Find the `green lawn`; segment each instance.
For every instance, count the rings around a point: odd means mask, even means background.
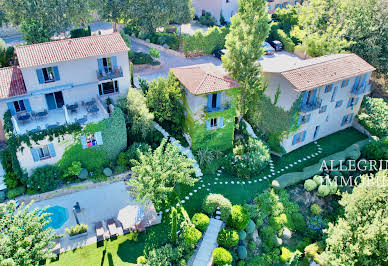
[[[137,257],[143,255],[144,251],[164,244],[168,242],[168,236],[170,225],[165,213],[162,224],[148,228],[146,234],[140,234],[138,242],[129,241],[127,236],[120,236],[115,240],[106,241],[99,247],[95,244],[91,245],[65,253],[59,256],[59,260],[52,263],[59,265],[69,265],[75,262],[81,265],[130,265],[136,262]],[[233,204],[242,204],[253,199],[259,193],[269,187],[271,181],[281,174],[277,174],[268,179],[259,182],[258,179],[264,176],[268,176],[270,172],[269,168],[255,178],[256,183],[251,179],[250,185],[247,179],[241,179],[223,174],[221,176],[213,175],[205,175],[193,188],[187,187],[179,188],[174,205],[181,200],[185,200],[185,204],[182,204],[191,216],[196,212],[200,212],[203,199],[210,193],[219,193],[230,199]],[[317,163],[322,158],[342,150],[356,142],[364,139],[367,137],[352,128],[349,128],[331,135],[319,140],[318,143],[322,149],[322,153],[315,157],[288,168],[287,170],[281,173],[300,171],[304,167]],[[276,171],[296,161],[314,153],[318,152],[317,144],[311,143],[301,148],[290,153],[280,158],[272,157]],[[187,201],[185,198],[189,193],[193,193]],[[163,211],[167,208],[171,208],[164,206]],[[193,190],[197,190],[196,194]],[[237,181],[241,184],[236,184]]]

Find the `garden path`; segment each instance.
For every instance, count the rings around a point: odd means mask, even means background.
[[[194,260],[193,265],[198,266],[204,266],[211,265],[212,263],[212,253],[214,249],[218,247],[217,240],[217,236],[223,225],[223,221],[211,218],[208,226],[200,246],[197,254]]]

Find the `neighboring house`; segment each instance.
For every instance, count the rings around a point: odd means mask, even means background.
[[[372,72],[376,69],[355,54],[334,54],[306,60],[302,60],[294,55],[284,52],[275,54],[272,58],[266,57],[260,62],[263,67],[264,77],[268,84],[265,94],[271,98],[273,104],[278,87],[280,91],[276,105],[288,112],[298,100],[297,123],[298,129],[282,139],[281,144],[285,151],[289,152],[320,138],[351,126],[353,119],[358,112],[364,95],[370,92],[369,80]]]
[[[184,127],[185,133],[190,135],[193,150],[195,151],[201,148],[207,148],[217,150],[225,150],[231,148],[233,145],[236,111],[236,101],[239,84],[230,78],[222,67],[215,66],[213,63],[204,64],[181,67],[172,69],[173,73],[180,82],[184,90],[184,103],[186,119]]]
[[[230,18],[235,14],[238,12],[238,0],[210,0],[212,1],[206,0],[193,0],[193,6],[195,10],[195,14],[199,17],[203,15],[205,11],[206,12],[209,12],[212,16],[216,18],[216,19],[219,24],[220,20],[221,14],[227,22],[230,22]]]
[[[268,12],[271,14],[276,13],[274,12],[278,9],[287,8],[290,6],[293,6],[300,2],[300,4],[304,1],[300,0],[267,0],[267,2]]]
[[[83,125],[100,121],[109,116],[106,100],[109,96],[112,100],[121,95],[126,95],[129,84],[129,73],[128,48],[119,33],[55,41],[16,47],[15,51],[18,59],[19,66],[0,69],[0,117],[4,125],[3,116],[6,111],[10,110],[15,134],[21,135],[70,124],[77,122]],[[35,143],[27,149],[20,149],[17,154],[21,167],[30,172],[34,167],[58,162],[61,158],[66,145],[59,145],[60,139],[47,138],[37,143]],[[87,137],[93,145],[102,145],[101,132],[96,132]]]

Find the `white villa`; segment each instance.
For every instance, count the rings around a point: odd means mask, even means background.
[[[369,80],[375,68],[355,54],[334,54],[311,59],[303,60],[296,56],[285,52],[281,52],[271,56],[264,56],[260,61],[263,68],[264,76],[269,85],[265,93],[274,102],[276,92],[280,87],[280,94],[276,105],[286,110],[290,110],[297,99],[302,99],[299,111],[298,131],[283,139],[281,144],[287,153],[318,139],[351,126],[354,116],[358,113],[363,97],[370,92]]]
[[[112,100],[121,95],[126,95],[130,81],[129,73],[128,48],[119,33],[55,41],[16,47],[16,53],[19,65],[16,67],[0,68],[0,116],[2,124],[5,111],[10,110],[15,134],[24,134],[76,122],[84,125],[92,122],[96,122],[109,117],[106,100],[109,96]],[[59,161],[66,145],[45,140],[29,149],[17,153],[21,167],[28,170],[44,164],[52,164]],[[102,143],[101,136],[95,134],[97,144]],[[5,134],[1,125],[0,136]]]

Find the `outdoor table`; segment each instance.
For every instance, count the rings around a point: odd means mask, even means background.
[[[95,102],[93,101],[88,101],[90,102],[86,102],[85,105],[87,106],[91,106],[95,105]]]
[[[18,120],[21,121],[25,121],[29,119],[30,119],[30,115],[28,114],[24,114],[26,115],[22,115],[18,116]]]
[[[36,117],[38,118],[42,118],[47,116],[49,114],[47,112],[44,111],[36,113]]]
[[[72,112],[76,112],[78,108],[78,104],[72,104],[74,105],[69,105],[67,108],[68,110]]]
[[[93,113],[97,113],[99,110],[97,106],[95,106],[91,107],[89,110],[88,108],[88,112]]]
[[[76,119],[76,123],[77,122],[81,124],[83,124],[87,122],[87,118],[79,118],[81,119]]]

